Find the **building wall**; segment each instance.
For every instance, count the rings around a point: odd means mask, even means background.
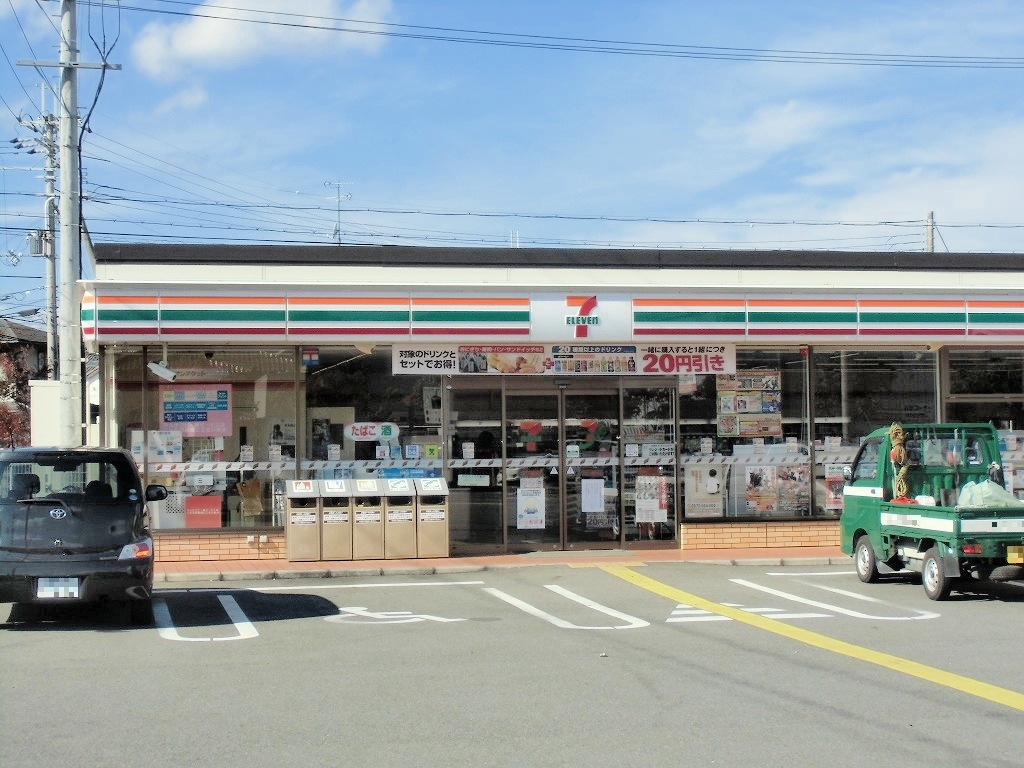
[[[706,550],[747,548],[804,547],[840,546],[838,520],[800,521],[775,521],[724,524],[684,523],[681,528],[681,548],[685,550]],[[270,532],[254,534],[216,532],[183,534],[173,533],[157,533],[154,537],[157,563],[253,560],[279,560],[285,558],[286,546],[285,532]]]
[[[797,547],[839,546],[840,540],[838,520],[803,520],[795,521],[737,522],[711,524],[707,523],[684,523],[681,527],[681,548],[685,550],[705,550],[747,548]]]
[[[183,534],[158,532],[154,534],[155,557],[156,563],[249,560],[277,560],[285,558],[285,535],[282,531],[261,533],[212,532]]]

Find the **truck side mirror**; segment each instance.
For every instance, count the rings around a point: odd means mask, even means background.
[[[842,470],[844,482],[849,483],[853,481],[853,472],[852,467],[848,465],[844,465]]]

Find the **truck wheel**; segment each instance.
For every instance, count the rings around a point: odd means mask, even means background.
[[[947,598],[951,590],[954,579],[947,577],[944,573],[942,561],[937,549],[932,547],[925,554],[922,569],[922,583],[925,592],[930,600],[943,600]]]
[[[857,540],[855,548],[855,565],[857,574],[860,580],[865,583],[873,583],[877,581],[879,577],[879,573],[875,554],[868,535],[862,535]]]

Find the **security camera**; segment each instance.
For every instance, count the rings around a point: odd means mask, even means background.
[[[152,373],[158,377],[167,381],[172,382],[177,378],[177,372],[167,367],[164,361],[158,362],[150,362],[147,366]]]

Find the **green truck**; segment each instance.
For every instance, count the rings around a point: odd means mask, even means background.
[[[866,584],[879,580],[879,567],[918,574],[929,599],[944,600],[958,580],[970,577],[983,580],[1019,578],[1024,572],[1024,504],[1005,489],[998,434],[991,424],[894,424],[871,432],[862,444],[851,467],[846,470],[840,526],[842,551],[854,557],[857,575]]]

